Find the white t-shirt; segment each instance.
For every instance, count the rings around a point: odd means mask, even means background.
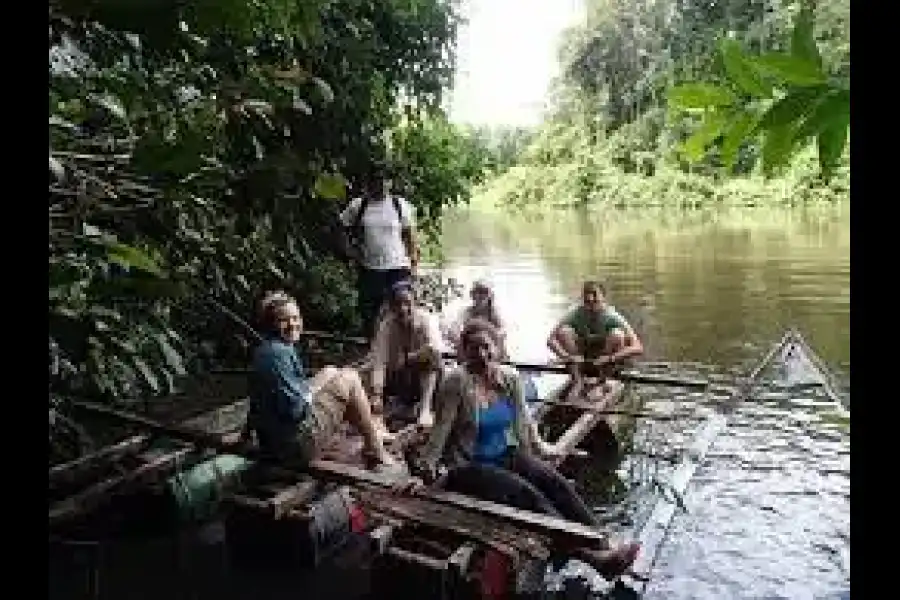
[[[401,232],[404,227],[412,228],[415,224],[415,209],[408,201],[401,197],[397,197],[401,215],[398,215],[391,195],[383,198],[370,200],[360,223],[362,231],[362,263],[365,268],[376,270],[385,270],[411,267],[411,262],[403,242]],[[351,227],[356,221],[357,215],[362,203],[362,198],[354,198],[340,215],[341,223],[346,227]]]

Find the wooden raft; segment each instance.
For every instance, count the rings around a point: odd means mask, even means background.
[[[158,485],[189,460],[200,457],[202,452],[190,444],[177,443],[168,451],[152,450],[151,445],[161,436],[145,433],[130,437],[77,459],[50,468],[48,480],[50,500],[49,519],[51,526],[84,514],[94,512],[116,499]],[[240,425],[246,413],[246,402],[242,400],[219,407],[186,420],[183,425],[190,428],[204,428],[221,435],[224,442],[233,443],[238,442]]]

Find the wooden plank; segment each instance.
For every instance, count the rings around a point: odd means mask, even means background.
[[[74,460],[54,466],[49,469],[49,482],[51,486],[71,482],[87,474],[104,463],[115,461],[128,454],[142,451],[153,441],[152,436],[145,434],[140,434],[132,436]],[[241,400],[229,403],[191,417],[185,420],[184,425],[192,427],[222,410],[230,410],[237,406],[246,402],[246,400]],[[235,432],[225,439],[236,442],[240,432]]]
[[[382,515],[399,519],[435,530],[451,532],[465,539],[484,544],[506,555],[515,555],[521,553],[538,558],[543,559],[549,556],[549,547],[553,545],[552,540],[539,534],[529,535],[518,528],[506,526],[495,520],[450,506],[437,505],[425,498],[415,497],[398,497],[380,490],[370,490],[358,498],[359,502],[369,510]]]
[[[560,456],[553,459],[553,463],[557,466],[561,464],[596,426],[605,417],[599,411],[589,410],[581,415],[560,437],[554,444],[564,453]],[[594,408],[605,408],[616,402],[624,394],[625,386],[620,382],[608,379],[607,384],[611,386],[608,391],[601,396],[593,403],[587,403]]]
[[[49,482],[51,486],[71,482],[95,469],[105,462],[114,461],[127,454],[140,451],[151,442],[151,436],[142,434],[130,437],[115,444],[83,456],[78,459],[54,466],[49,469]]]
[[[286,515],[293,509],[310,501],[313,497],[318,487],[318,483],[312,479],[299,482],[280,492],[268,501],[268,505],[272,511],[275,518],[279,519]]]
[[[545,536],[560,544],[572,546],[594,546],[606,540],[606,535],[590,527],[546,515],[530,512],[445,491],[430,490],[424,493],[424,498],[434,503],[456,508],[465,512],[481,514],[525,531]],[[264,460],[259,451],[242,442],[230,443],[224,442],[221,436],[201,431],[194,431],[182,426],[162,424],[146,417],[100,404],[81,401],[76,401],[73,406],[97,415],[139,426],[157,434],[176,438],[199,447],[242,456],[254,460]],[[317,460],[312,462],[303,470],[281,466],[282,470],[298,473],[308,473],[320,479],[357,485],[367,484],[391,490],[406,477],[388,476],[352,466],[326,461]]]
[[[190,454],[197,451],[192,446],[159,457],[121,476],[107,479],[57,503],[49,511],[49,522],[51,526],[70,517],[99,505],[108,499],[113,493],[121,494],[145,483],[145,480],[173,466]]]
[[[682,461],[666,485],[666,492],[679,498],[683,496],[693,476],[703,462],[705,457],[719,433],[724,429],[727,423],[727,414],[740,402],[748,397],[761,373],[771,362],[781,348],[793,338],[789,331],[771,349],[753,369],[743,383],[720,408],[722,412],[711,415],[699,429],[684,454]],[[675,513],[676,505],[671,498],[664,496],[657,501],[647,521],[641,529],[638,536],[642,549],[630,573],[622,578],[623,582],[635,589],[642,589],[648,580],[659,551],[668,533]]]

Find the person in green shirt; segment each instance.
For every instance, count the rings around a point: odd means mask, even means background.
[[[613,368],[624,360],[644,353],[642,342],[629,323],[607,302],[605,286],[595,281],[586,281],[582,286],[582,303],[566,314],[550,334],[547,345],[554,355],[571,366],[571,373],[574,377],[583,376],[604,378],[612,374]]]

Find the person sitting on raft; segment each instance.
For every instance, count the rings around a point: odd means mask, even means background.
[[[398,397],[408,404],[420,400],[418,423],[424,427],[430,427],[434,421],[433,399],[441,368],[440,345],[440,333],[436,318],[426,310],[416,306],[411,281],[405,280],[392,285],[388,300],[387,310],[381,319],[370,351],[371,391],[373,403],[377,406],[382,405],[385,394]]]
[[[364,443],[364,455],[373,466],[396,466],[402,464],[385,450],[379,425],[373,416],[370,404],[358,374],[354,370],[328,366],[319,371],[310,381],[304,373],[304,366],[294,347],[299,340],[304,324],[296,301],[284,292],[272,292],[265,296],[260,305],[264,339],[255,350],[250,380],[250,413],[248,424],[255,432],[260,449],[269,456],[283,460],[310,460],[333,438],[345,417],[361,432]]]
[[[452,324],[446,336],[448,341],[458,354],[460,353],[459,341],[461,332],[469,320],[477,318],[483,319],[491,323],[496,330],[498,342],[498,358],[505,361],[508,356],[506,349],[506,333],[504,327],[504,323],[496,306],[493,291],[487,281],[477,280],[472,286],[470,293],[472,304],[464,308],[455,323]]]
[[[540,459],[558,456],[558,449],[542,439],[526,407],[520,378],[515,370],[495,361],[496,340],[494,328],[488,321],[473,319],[468,322],[461,335],[462,364],[447,375],[440,385],[436,401],[437,419],[424,445],[410,460],[411,472],[421,478],[404,487],[412,491],[427,482],[435,482],[438,462],[444,461],[449,469],[443,485],[444,489],[515,507],[560,517],[592,527],[599,527],[599,523],[569,481],[551,465]],[[611,546],[607,542],[602,548],[577,551],[577,556],[593,565],[606,577],[612,579],[624,573],[636,560],[639,544]]]
[[[569,364],[572,376],[577,379],[580,375],[602,379],[611,375],[616,365],[626,359],[643,354],[642,342],[629,323],[608,303],[604,286],[594,280],[583,283],[581,304],[565,315],[551,333],[547,341],[548,348],[560,359]]]

